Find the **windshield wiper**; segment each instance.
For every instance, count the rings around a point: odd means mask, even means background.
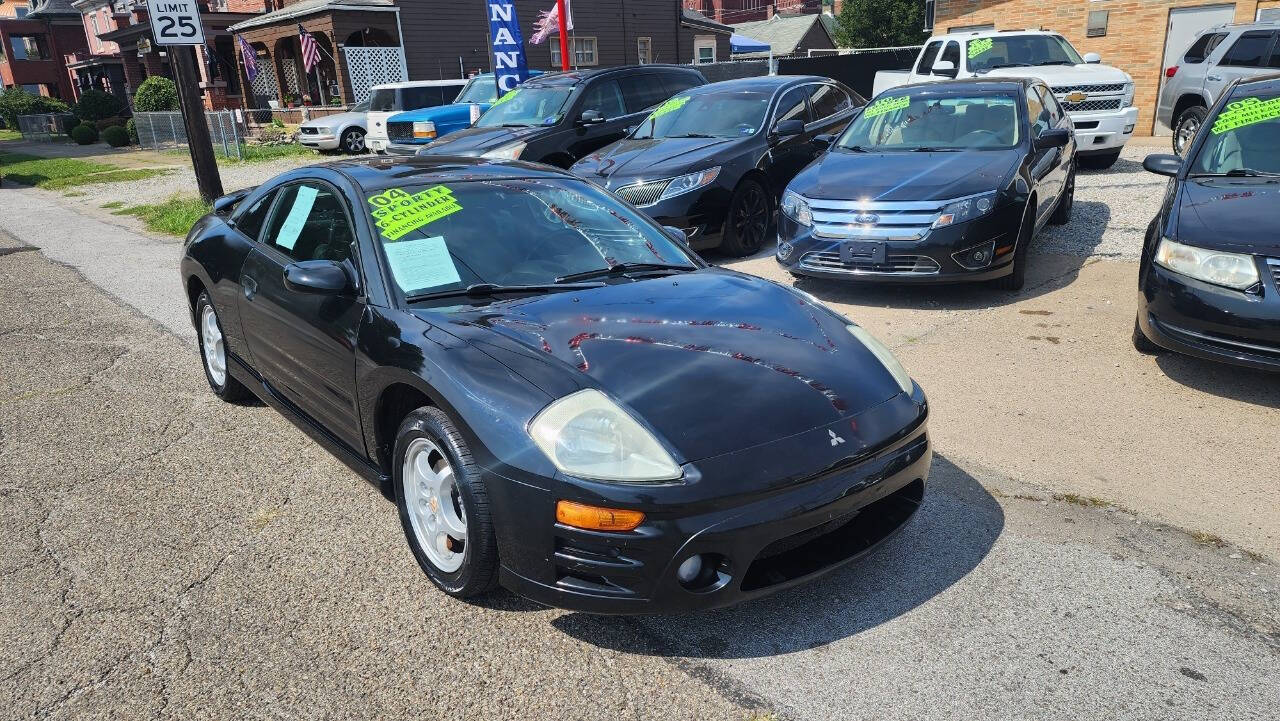
[[[699,133],[687,133],[687,134],[664,136],[670,138],[715,138],[720,137],[712,135]]]
[[[433,299],[455,297],[488,297],[500,294],[513,293],[528,293],[549,292],[597,288],[606,285],[602,282],[584,283],[558,283],[552,284],[512,285],[503,285],[488,283],[480,283],[472,284],[464,288],[406,295],[406,302],[410,303]]]
[[[925,146],[921,147],[912,148],[910,152],[959,152],[958,148],[931,146]]]
[[[1005,63],[995,64],[988,66],[987,70],[1002,68],[1013,67],[1032,67],[1031,63],[1024,63],[1021,62],[1017,63]]]
[[[516,128],[531,127],[531,124],[527,123],[503,123],[500,127],[509,128]]]
[[[1058,65],[1074,65],[1076,64],[1069,61],[1063,60],[1049,60],[1040,62],[1034,64],[1037,66]]]
[[[620,275],[630,272],[638,271],[657,270],[686,271],[695,270],[694,266],[677,264],[661,263],[635,262],[631,263],[620,263],[607,267],[569,274],[556,278],[556,283],[567,283],[578,280],[596,277]]]
[[[847,150],[851,152],[866,153],[871,152],[862,146],[858,145],[852,145],[850,146],[836,146],[840,149]]]
[[[1280,177],[1280,173],[1265,171],[1261,171],[1249,168],[1234,168],[1223,173],[1194,173],[1189,176],[1195,178],[1206,177]]]

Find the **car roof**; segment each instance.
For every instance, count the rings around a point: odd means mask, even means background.
[[[1242,90],[1246,92],[1253,92],[1275,90],[1280,90],[1280,73],[1268,73],[1260,75],[1241,79],[1234,86],[1233,92],[1238,92]]]
[[[1280,28],[1280,20],[1261,20],[1244,23],[1224,23],[1202,29],[1197,35],[1202,35],[1215,32],[1239,30],[1243,31],[1256,30],[1267,30]]]
[[[393,83],[388,83],[372,86],[369,90],[390,89],[395,89],[415,87],[428,87],[439,86],[462,85],[466,84],[470,78],[462,78],[460,79],[426,80],[418,81],[405,81]]]
[[[1063,36],[1059,32],[1050,30],[1030,29],[1023,30],[985,30],[953,32],[930,37],[926,42],[932,42],[938,40],[959,40],[986,37],[997,37],[1021,35],[1056,36]]]
[[[376,191],[397,186],[480,180],[507,180],[521,178],[562,178],[580,180],[576,176],[564,170],[545,165],[514,161],[505,161],[463,156],[431,155],[427,156],[384,156],[346,159],[310,166],[314,168],[327,168],[340,172],[366,191]]]
[[[684,72],[691,72],[701,76],[698,70],[685,66],[666,64],[645,64],[583,70],[576,70],[546,73],[530,78],[521,87],[572,87],[596,77],[613,74],[622,74],[644,72],[656,69],[670,70],[674,69]]]
[[[787,86],[818,82],[836,82],[830,78],[811,75],[778,75],[774,76],[758,76],[734,79],[711,83],[690,89],[690,91],[705,92],[714,92],[720,90],[754,90],[768,92]]]

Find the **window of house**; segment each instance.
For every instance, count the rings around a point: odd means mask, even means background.
[[[650,37],[641,37],[637,39],[637,58],[639,64],[650,64],[652,61],[652,42]]]
[[[570,37],[569,42],[572,66],[593,66],[598,64],[597,47],[597,39],[593,37]],[[561,67],[561,59],[558,38],[552,38],[549,43],[551,51],[551,58],[552,66],[557,68]]]
[[[1223,66],[1260,67],[1263,63],[1263,55],[1269,48],[1273,35],[1270,31],[1251,31],[1243,33],[1227,52],[1222,59],[1219,64]]]
[[[925,0],[924,26],[923,31],[931,33],[933,31],[935,18],[935,0]]]
[[[1107,34],[1109,11],[1105,10],[1098,10],[1088,12],[1087,20],[1086,37],[1101,37]]]
[[[698,64],[706,64],[716,62],[716,42],[714,36],[695,36],[694,44],[695,54],[695,62]]]
[[[50,60],[47,43],[44,35],[10,35],[10,42],[13,59],[18,60]]]
[[[1199,37],[1187,51],[1182,58],[1183,63],[1190,64],[1198,64],[1203,62],[1216,48],[1227,35],[1227,33],[1209,33]]]

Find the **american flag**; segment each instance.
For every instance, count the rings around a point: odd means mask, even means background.
[[[259,72],[256,59],[256,53],[243,36],[237,36],[240,50],[247,77],[252,84]]]
[[[300,35],[300,43],[305,72],[310,73],[312,69],[320,60],[319,48],[313,37],[298,23],[298,28]]]

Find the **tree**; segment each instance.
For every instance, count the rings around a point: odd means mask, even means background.
[[[118,116],[123,109],[123,103],[115,95],[96,89],[88,89],[82,94],[76,106],[78,116],[83,120],[97,121]]]
[[[925,24],[923,0],[846,0],[837,18],[836,42],[838,46],[857,48],[910,46],[921,44],[927,36],[923,29]]]
[[[4,119],[7,126],[12,129],[17,129],[17,115],[68,112],[68,106],[59,100],[30,93],[20,87],[15,87],[0,91],[0,116]]]
[[[134,109],[139,112],[152,112],[175,111],[179,109],[179,102],[175,83],[170,79],[160,76],[151,76],[140,85],[134,95]]]

